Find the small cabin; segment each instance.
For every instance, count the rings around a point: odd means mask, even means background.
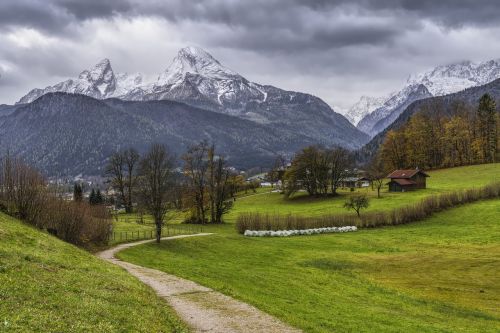
[[[426,178],[430,176],[423,171],[417,168],[418,169],[402,170],[396,170],[391,173],[386,177],[390,179],[388,183],[389,188],[389,192],[404,192],[413,190],[418,189],[426,189]]]

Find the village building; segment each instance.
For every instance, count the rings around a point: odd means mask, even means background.
[[[386,177],[390,179],[388,183],[390,192],[403,192],[418,189],[422,189],[426,188],[426,178],[430,176],[418,168],[417,169],[401,170],[396,170],[391,173]]]
[[[362,188],[369,187],[370,185],[370,179],[369,179],[365,177],[347,177],[341,180],[341,187],[344,188]]]

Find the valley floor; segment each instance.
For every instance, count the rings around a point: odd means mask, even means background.
[[[498,274],[500,267],[500,225],[497,220],[500,213],[500,200],[490,200],[467,205],[437,214],[425,221],[403,226],[364,230],[353,233],[282,238],[246,238],[235,233],[233,225],[214,226],[206,231],[218,233],[209,237],[177,240],[156,244],[143,245],[120,252],[118,257],[129,262],[167,272],[196,282],[249,303],[306,332],[496,332],[500,330],[500,279]]]

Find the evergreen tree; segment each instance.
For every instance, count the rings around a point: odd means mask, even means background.
[[[95,195],[95,204],[99,205],[104,203],[104,200],[102,195],[100,189],[97,189],[97,191]]]
[[[92,205],[96,204],[96,193],[94,189],[92,187],[91,193],[89,197],[89,203]]]
[[[83,198],[83,190],[81,185],[77,183],[75,183],[74,186],[73,197],[74,201],[81,202]]]

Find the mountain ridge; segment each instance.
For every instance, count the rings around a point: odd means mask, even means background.
[[[319,144],[330,145],[337,145],[356,150],[369,140],[368,136],[356,128],[343,116],[337,113],[326,103],[318,97],[300,92],[288,91],[269,85],[263,85],[251,82],[236,72],[224,66],[207,52],[197,47],[187,47],[180,50],[168,68],[160,74],[154,83],[144,83],[139,74],[135,76],[114,74],[109,60],[105,59],[89,70],[84,70],[76,80],[70,79],[44,89],[33,90],[19,101],[24,103],[33,101],[44,93],[58,91],[83,94],[97,99],[114,98],[135,101],[173,100],[203,109],[252,121],[256,123],[282,129],[312,138]],[[129,83],[137,81],[137,85]]]
[[[421,99],[433,96],[441,96],[462,91],[465,89],[486,84],[496,79],[500,78],[500,58],[476,63],[470,61],[466,61],[445,65],[436,66],[434,68],[416,75],[410,75],[402,89],[389,95],[384,103],[381,107],[375,109],[371,109],[367,107],[356,112],[365,115],[355,126],[359,129],[373,137],[388,126],[404,111],[405,107],[411,104],[414,100]],[[422,93],[418,96],[414,95],[410,98],[409,88],[422,85],[427,89],[427,93]],[[393,103],[393,105],[384,105],[392,98],[397,95],[403,97],[400,103]]]
[[[450,116],[456,111],[454,109],[458,103],[462,103],[468,107],[469,111],[475,112],[481,96],[487,93],[497,102],[497,111],[500,112],[500,78],[483,85],[470,87],[458,92],[453,93],[441,96],[434,96],[417,100],[412,103],[387,127],[372,138],[360,151],[365,156],[364,160],[374,156],[374,155],[382,143],[387,132],[391,130],[397,130],[407,122],[411,116],[423,110],[430,112],[435,109],[437,104],[440,113]],[[458,108],[461,110],[468,108]]]

